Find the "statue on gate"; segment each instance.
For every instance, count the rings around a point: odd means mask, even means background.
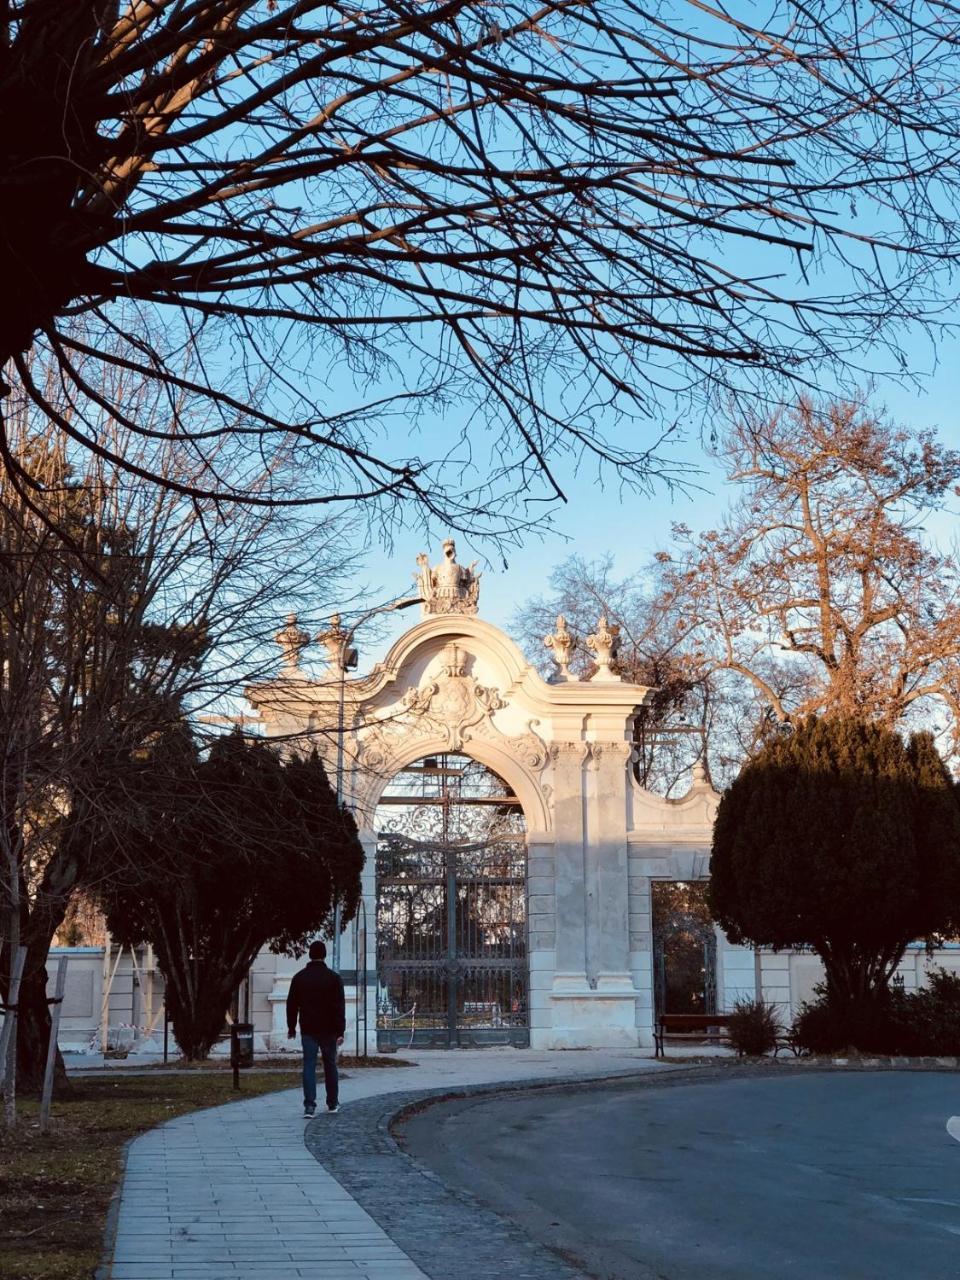
[[[478,610],[479,585],[480,573],[475,572],[477,560],[468,567],[457,564],[455,542],[449,538],[442,543],[443,558],[438,565],[431,567],[427,556],[424,552],[417,556],[418,571],[414,576],[422,603],[423,616],[439,614],[476,614]]]

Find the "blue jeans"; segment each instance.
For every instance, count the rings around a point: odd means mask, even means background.
[[[301,1040],[303,1055],[302,1079],[305,1106],[316,1106],[316,1070],[318,1051],[322,1058],[325,1085],[326,1103],[328,1109],[338,1106],[337,1036],[333,1035],[316,1037],[301,1032]]]

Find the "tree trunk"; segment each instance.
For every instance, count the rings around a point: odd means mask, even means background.
[[[851,1007],[865,1007],[882,1001],[889,993],[889,976],[896,968],[905,951],[904,944],[894,949],[879,947],[873,952],[867,952],[862,949],[832,947],[818,950],[824,964],[828,997],[833,1002]]]
[[[54,936],[64,919],[76,879],[76,867],[72,858],[58,857],[52,858],[28,911],[24,892],[21,916],[21,942],[28,948],[19,1003],[17,1067],[19,1085],[25,1093],[39,1095],[42,1087],[50,1029],[50,1012],[46,1002],[47,958]],[[68,1083],[62,1056],[58,1049],[55,1067],[55,1090],[62,1092]]]
[[[190,1007],[184,1007],[171,1000],[170,1007],[170,1021],[181,1053],[189,1060],[201,1061],[206,1059],[223,1030],[229,998],[223,1003],[206,999],[198,1001]]]
[[[18,1004],[19,1010],[17,1037],[17,1072],[18,1090],[21,1094],[39,1097],[42,1086],[51,1025],[50,1013],[46,997],[47,972],[46,967],[47,948],[29,947]],[[62,1055],[58,1048],[55,1063],[54,1090],[60,1095],[69,1085]]]
[[[160,966],[164,974],[167,1005],[170,1021],[181,1053],[189,1060],[205,1060],[223,1030],[234,987],[231,975],[206,964],[197,965],[190,974],[165,971],[161,960]]]
[[[185,956],[184,952],[174,951],[172,959],[167,947],[170,938],[177,935],[172,928],[154,941],[157,952],[157,963],[164,977],[168,1013],[180,1050],[187,1059],[204,1060],[220,1036],[239,985],[247,974],[259,949],[259,939],[252,941],[247,938],[231,949],[228,938],[199,955]]]

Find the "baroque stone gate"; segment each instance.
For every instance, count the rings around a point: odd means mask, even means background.
[[[366,677],[348,677],[351,637],[336,617],[318,638],[330,655],[325,675],[314,680],[301,668],[301,653],[309,639],[292,616],[277,637],[284,661],[278,678],[247,690],[269,736],[317,745],[356,815],[367,855],[363,885],[366,927],[358,973],[352,974],[353,934],[345,936],[340,967],[371,1032],[379,1020],[381,1039],[402,1043],[513,1042],[540,1048],[632,1046],[652,1044],[653,966],[649,888],[653,879],[691,880],[705,877],[716,796],[702,775],[682,800],[664,800],[639,788],[631,767],[633,720],[650,690],[623,681],[610,666],[615,637],[603,618],[587,641],[597,666],[590,681],[569,674],[571,637],[562,618],[546,641],[557,670],[546,682],[509,636],[478,616],[479,574],[457,563],[454,544],[447,540],[441,562],[432,569],[422,555],[416,577],[422,615]],[[419,778],[457,778],[464,762],[477,762],[493,810],[523,818],[508,825],[513,839],[522,833],[522,856],[504,861],[505,819],[496,830],[461,815],[457,836],[437,841],[435,826],[395,828],[393,805],[425,799],[410,791]],[[292,964],[280,961],[272,1000],[279,1019]],[[728,978],[749,966],[751,988],[753,956],[728,947]],[[451,804],[438,787],[430,803]]]

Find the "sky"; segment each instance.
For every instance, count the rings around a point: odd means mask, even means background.
[[[960,448],[956,408],[960,401],[960,341],[944,337],[936,353],[920,328],[914,334],[871,330],[857,304],[857,292],[866,288],[866,314],[884,304],[868,292],[875,249],[859,242],[862,235],[901,239],[895,200],[867,183],[861,197],[848,201],[847,151],[837,140],[820,153],[822,162],[845,179],[819,215],[826,224],[855,236],[832,252],[829,237],[811,235],[816,251],[800,263],[792,248],[725,234],[699,236],[688,243],[736,281],[750,280],[787,300],[823,302],[823,309],[803,314],[812,326],[814,314],[828,327],[824,335],[852,364],[875,370],[880,362],[902,363],[921,380],[922,389],[875,374],[871,404],[887,407],[893,419],[916,428],[937,427],[943,440]],[[456,535],[460,563],[481,562],[480,615],[507,630],[517,606],[545,590],[551,569],[573,553],[589,560],[612,553],[619,577],[642,572],[656,551],[669,547],[671,522],[682,521],[698,532],[718,524],[729,499],[722,473],[702,445],[704,421],[689,417],[671,455],[691,482],[687,494],[654,484],[653,493],[640,495],[621,488],[614,473],[600,479],[592,467],[576,473],[568,459],[556,463],[568,502],[555,511],[551,522],[500,557],[495,547]],[[435,335],[429,326],[403,328],[403,342],[374,344],[379,357],[367,368],[362,359],[321,360],[309,344],[290,359],[289,374],[309,383],[309,396],[341,413],[360,396],[369,402],[417,388],[435,357],[446,372],[447,334]],[[476,380],[472,397],[452,378],[447,400],[448,416],[406,424],[407,404],[377,420],[383,439],[370,424],[371,448],[383,458],[438,461],[451,453],[480,462],[482,431],[489,421],[482,381]],[[373,541],[349,585],[358,589],[352,614],[412,592],[417,553],[425,551],[435,565],[447,527],[394,530],[388,547]],[[770,307],[771,331],[759,333],[763,342],[793,341],[798,373],[815,380],[817,372],[804,356],[818,345],[787,307]],[[948,255],[939,274],[919,272],[917,310],[960,332],[960,304],[951,315],[942,313],[936,288],[958,294]],[[388,642],[415,620],[417,610],[409,610],[358,634],[362,671],[385,652]],[[637,383],[645,376],[667,390],[684,384],[684,361],[637,350]],[[555,369],[545,356],[550,407],[562,417],[564,404],[576,403],[580,380],[561,359]],[[679,10],[691,36],[708,40],[725,35],[703,7],[683,5]],[[880,254],[896,297],[916,267],[913,259]],[[506,164],[520,140],[504,125],[490,138],[491,154]],[[478,452],[456,446],[458,432],[469,423]],[[825,177],[805,160],[798,171],[811,181]],[[935,521],[938,540],[950,538],[949,519]],[[845,7],[835,5],[836,30],[844,31]],[[666,236],[688,242],[666,219]],[[391,314],[395,301],[387,290],[382,306]],[[838,313],[850,295],[847,327]],[[663,319],[674,320],[671,304],[663,302]],[[873,68],[880,80],[888,70],[882,61]],[[749,382],[749,369],[733,382]],[[570,385],[570,401],[557,393]],[[772,82],[756,82],[759,93]],[[588,403],[601,394],[590,389]]]
[[[523,546],[506,552],[506,568],[493,547],[457,536],[458,561],[468,564],[477,559],[481,573],[480,616],[508,631],[513,613],[524,601],[545,591],[550,570],[573,553],[592,560],[612,552],[619,577],[643,570],[656,551],[669,547],[671,523],[684,522],[697,532],[717,525],[732,494],[721,470],[701,443],[701,422],[689,422],[686,437],[670,452],[691,478],[689,492],[671,492],[661,483],[649,497],[621,491],[613,474],[601,482],[594,471],[568,469],[564,478],[568,502],[558,511],[551,526],[527,537]],[[871,404],[886,407],[892,420],[916,429],[935,428],[942,442],[960,450],[960,340],[954,353],[942,348],[939,367],[922,375],[922,390],[877,378]],[[441,558],[440,542],[449,532],[438,526],[430,539],[420,530],[401,530],[388,550],[373,545],[364,560],[363,574],[369,606],[411,593],[417,553],[427,551],[432,565]],[[361,673],[386,653],[390,643],[417,620],[420,611],[412,608],[377,625],[380,635],[358,636]],[[960,533],[960,500],[951,510],[932,519],[928,532],[944,546]]]

